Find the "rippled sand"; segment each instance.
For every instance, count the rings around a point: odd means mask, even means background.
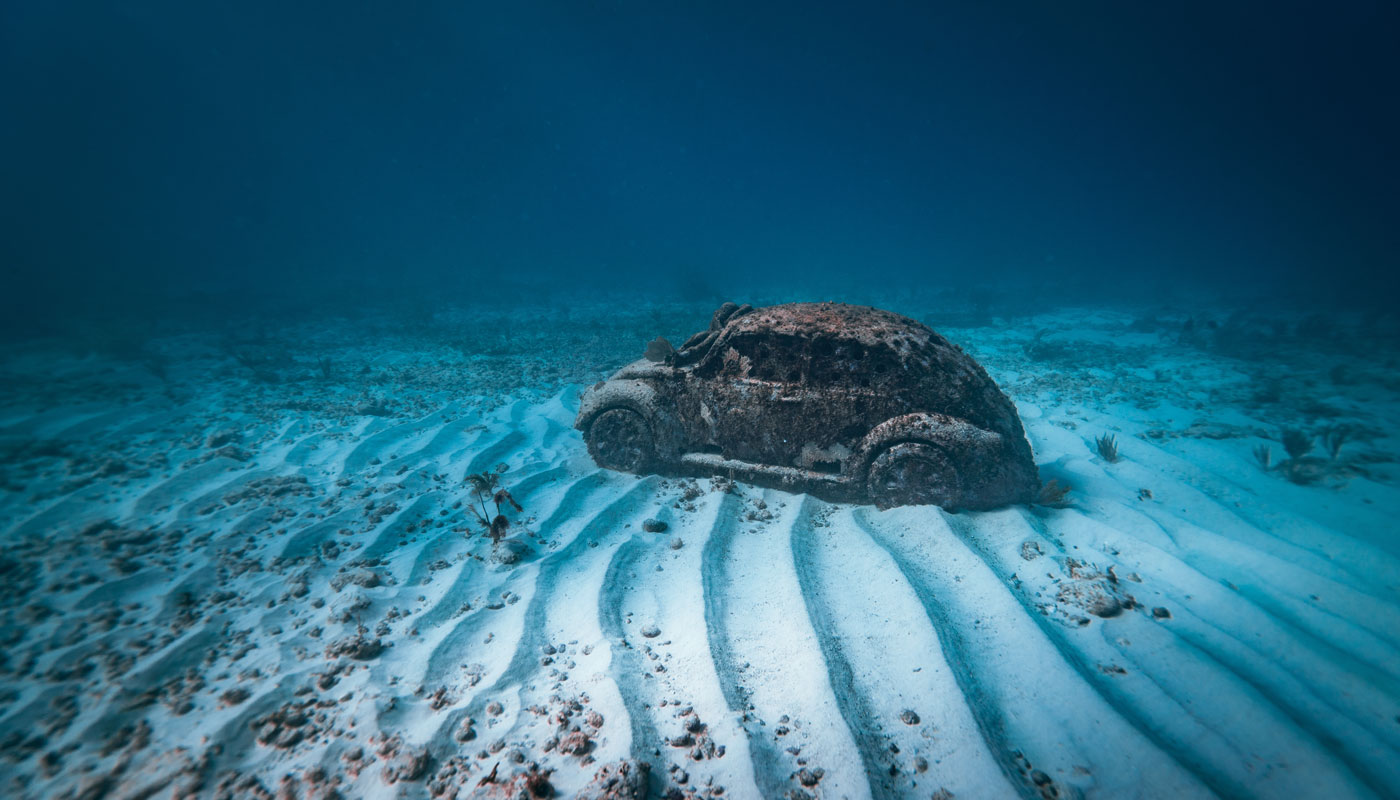
[[[1400,503],[1386,457],[1395,431],[1393,394],[1379,389],[1345,408],[1372,428],[1304,486],[1260,468],[1251,453],[1275,423],[1229,393],[1249,389],[1236,365],[1212,355],[1167,355],[1154,364],[1103,359],[1105,321],[1065,316],[1101,360],[1072,365],[1028,358],[1034,329],[949,333],[985,361],[1019,406],[1044,476],[1072,486],[1065,505],[950,515],[932,507],[877,511],[711,479],[640,478],[597,470],[572,427],[579,387],[491,392],[424,379],[437,357],[363,358],[378,389],[341,389],[335,373],[260,383],[225,357],[176,342],[164,378],[113,361],[10,359],[7,375],[86,388],[48,394],[32,386],[0,416],[6,461],[1,572],[6,588],[0,682],[0,774],[9,797],[194,796],[422,797],[502,794],[511,775],[545,775],[557,796],[574,796],[625,760],[650,766],[652,792],[731,797],[1393,797],[1400,782]],[[464,475],[494,468],[522,507],[505,542],[494,547],[477,525]],[[1116,433],[1122,458],[1111,464],[1094,452],[1095,435]],[[545,346],[527,358],[563,358]]]

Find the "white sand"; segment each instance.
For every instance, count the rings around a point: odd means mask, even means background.
[[[137,367],[112,366],[103,381],[132,386],[43,408],[19,404],[0,413],[0,432],[9,449],[4,500],[5,657],[0,682],[0,786],[11,797],[261,796],[466,796],[497,763],[502,777],[537,762],[561,797],[579,793],[602,765],[634,757],[653,766],[653,787],[732,797],[929,797],[942,788],[956,797],[1394,797],[1400,782],[1400,497],[1380,462],[1371,474],[1298,486],[1258,467],[1249,451],[1275,423],[1226,395],[1243,389],[1230,361],[1205,356],[1046,369],[1017,355],[1031,332],[989,328],[952,335],[988,363],[1018,403],[1044,474],[1072,485],[1067,505],[951,515],[930,507],[876,511],[739,485],[599,472],[571,427],[579,389],[498,404],[436,388],[396,401],[391,417],[276,407],[297,400],[299,385],[256,386],[232,368],[167,390]],[[463,475],[507,464],[502,482],[524,506],[510,537],[528,548],[517,564],[498,564],[470,512]],[[1377,436],[1343,453],[1382,452],[1396,440],[1393,394],[1339,400]],[[1105,346],[1119,320],[1070,316],[1036,322]],[[95,362],[36,365],[13,359],[9,374],[85,375]],[[1110,465],[1093,452],[1093,437],[1116,432],[1122,459]],[[1211,438],[1195,421],[1230,427],[1228,438]],[[669,523],[662,534],[642,530],[647,517]]]

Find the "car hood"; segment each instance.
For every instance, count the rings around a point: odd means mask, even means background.
[[[616,372],[611,379],[652,379],[668,377],[676,372],[675,368],[660,362],[655,362],[642,358],[628,364]]]

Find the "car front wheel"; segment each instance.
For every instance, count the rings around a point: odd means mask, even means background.
[[[949,510],[955,510],[962,491],[957,471],[944,453],[932,445],[914,442],[906,442],[891,446],[873,460],[869,469],[867,487],[871,498],[880,509],[906,505],[937,505]]]
[[[630,409],[614,408],[603,412],[595,418],[589,428],[587,446],[596,463],[603,468],[636,473],[643,473],[653,465],[655,458],[655,445],[651,427],[642,415]]]

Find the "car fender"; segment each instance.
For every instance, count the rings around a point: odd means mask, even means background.
[[[917,442],[930,444],[942,450],[961,471],[964,465],[976,464],[983,459],[998,459],[1004,446],[1004,439],[1000,434],[981,428],[963,420],[939,413],[918,412],[891,418],[879,424],[862,439],[853,462],[859,469],[853,475],[862,476],[873,460],[882,452],[893,445],[906,442]]]
[[[679,423],[666,400],[649,381],[634,379],[614,379],[597,383],[584,392],[574,427],[585,432],[596,416],[604,411],[616,408],[625,408],[637,412],[651,424],[658,457],[667,461],[677,458],[684,437]]]

